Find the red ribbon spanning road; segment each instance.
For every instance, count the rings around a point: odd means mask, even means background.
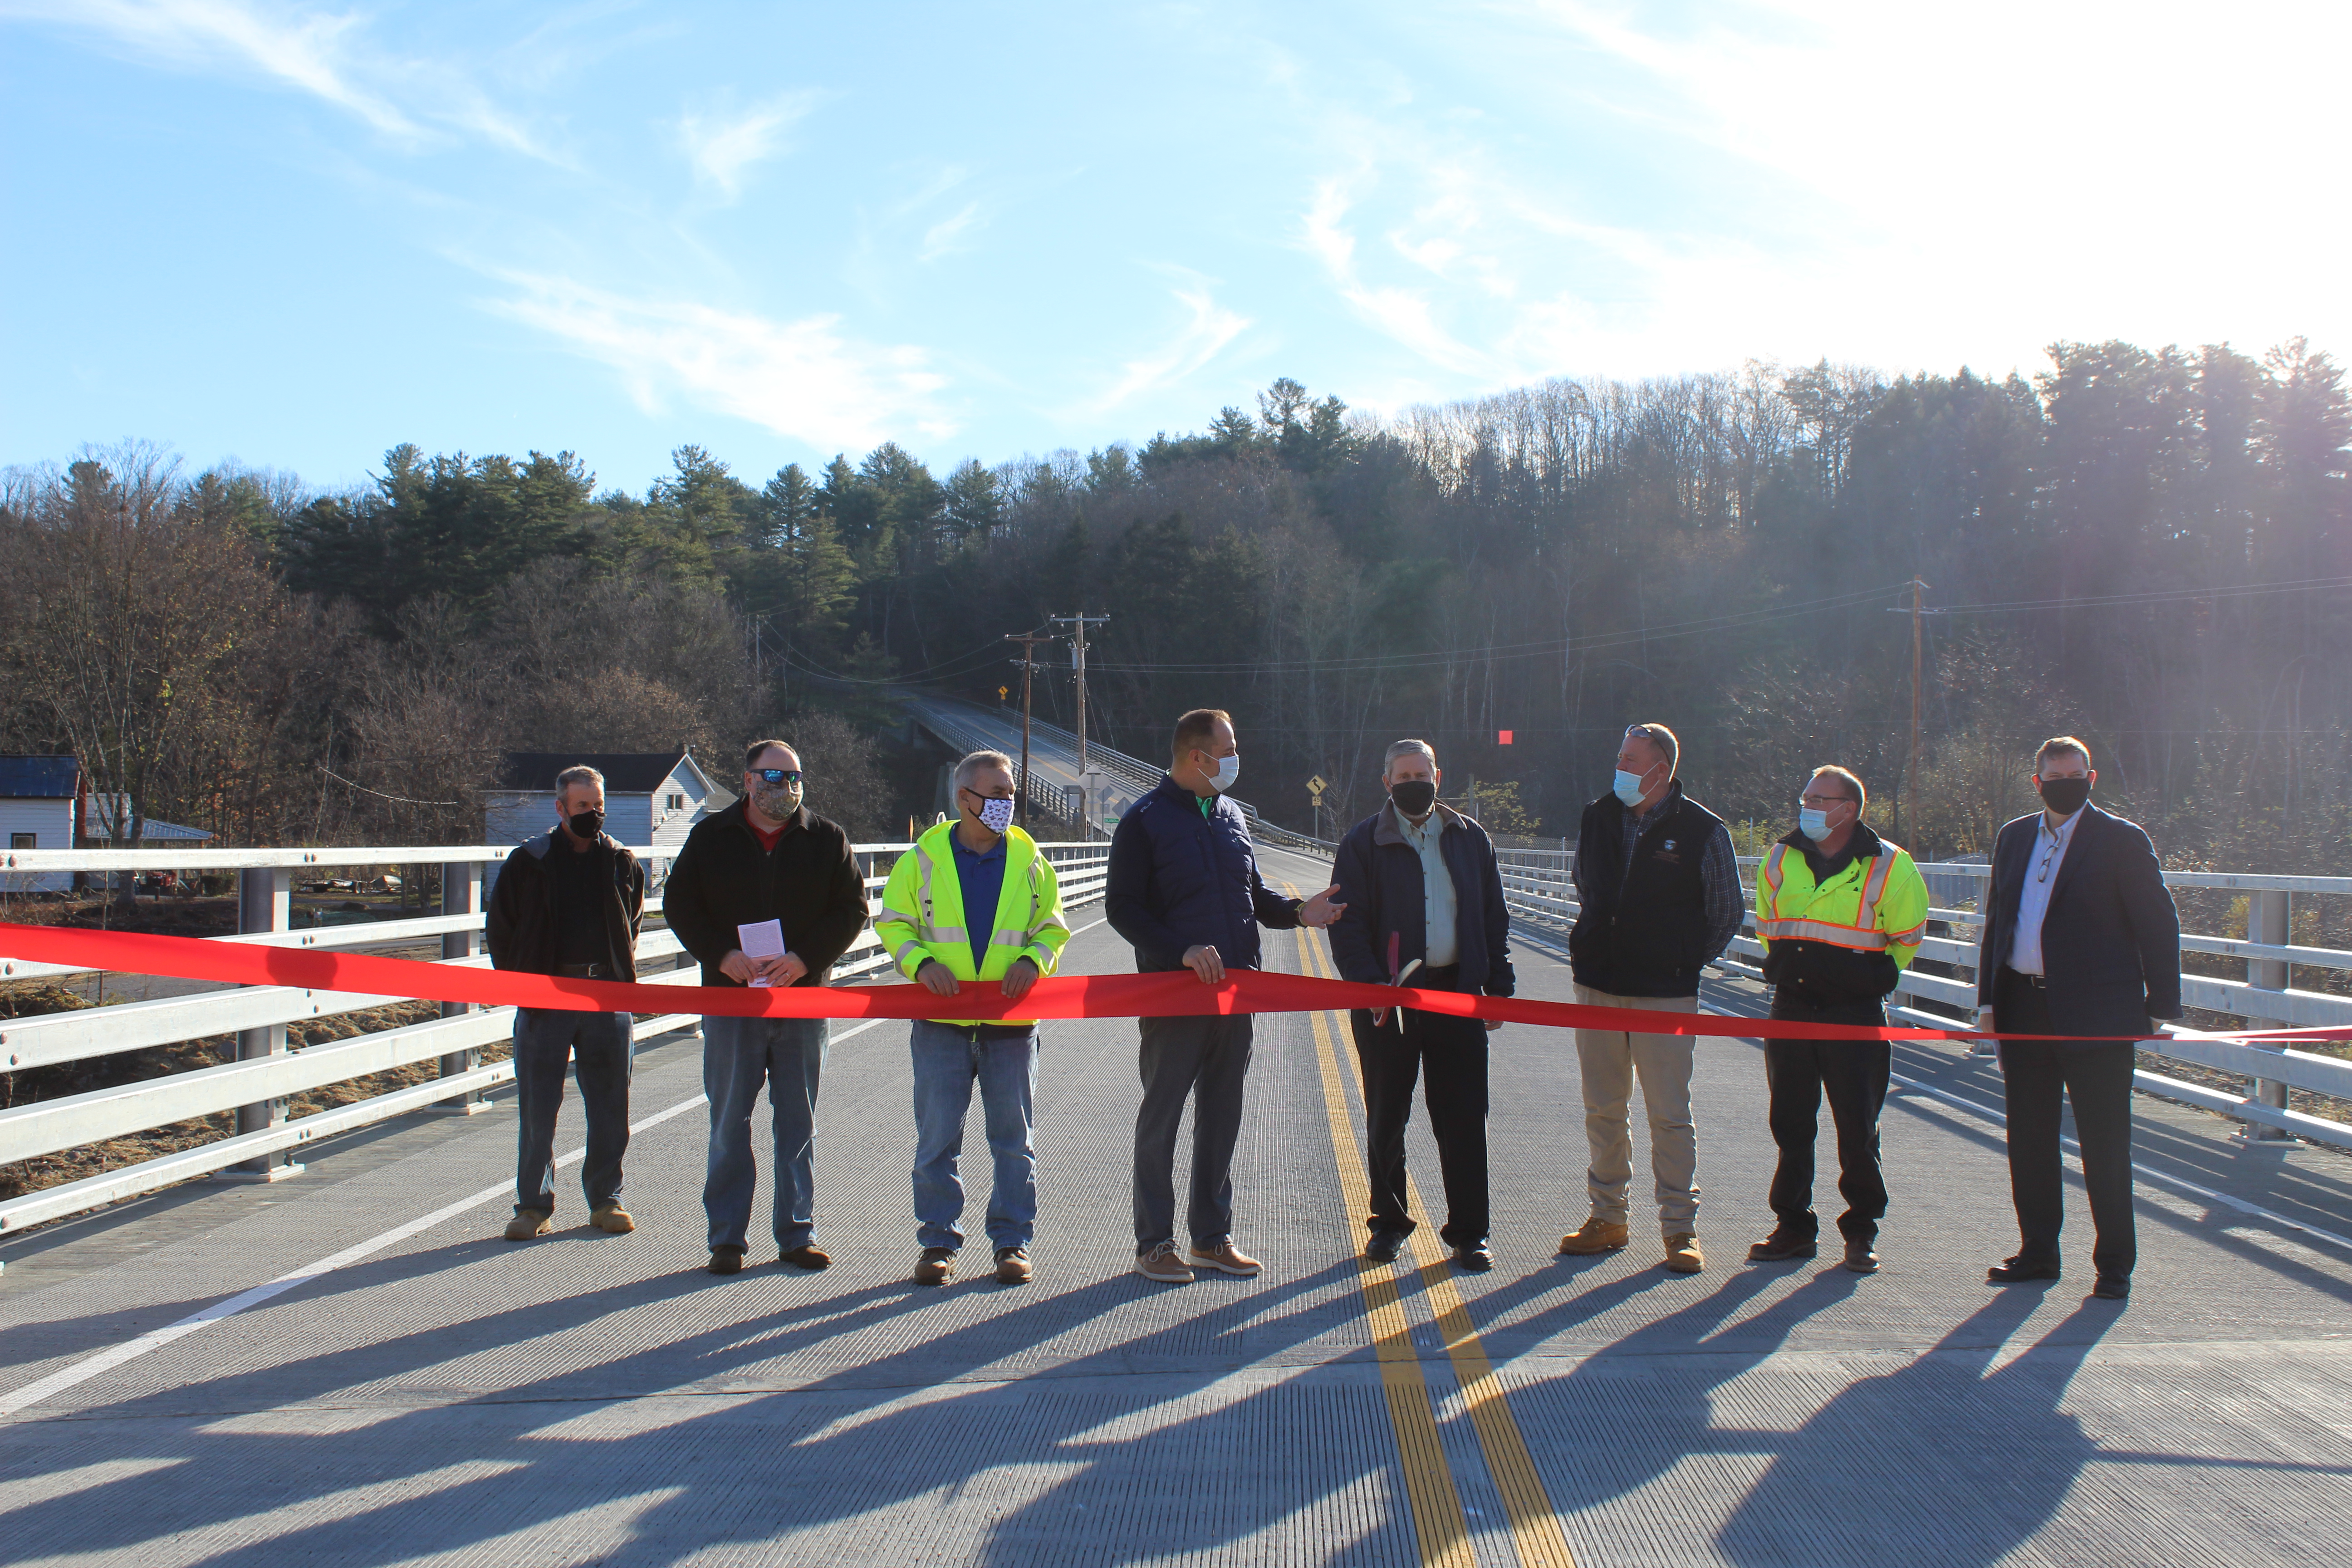
[[[124,973],[245,984],[289,986],[401,998],[564,1010],[791,1017],[914,1019],[937,1016],[948,1005],[958,1017],[1047,1019],[1306,1012],[1403,1006],[1436,1014],[1544,1026],[1714,1037],[1874,1040],[1976,1040],[1990,1037],[1972,1030],[1905,1026],[1878,1027],[1605,1007],[1360,984],[1274,973],[1233,970],[1220,985],[1203,985],[1189,971],[1041,979],[1019,1002],[1008,1003],[993,984],[970,983],[950,1005],[919,984],[782,989],[662,985],[573,979],[310,949],[0,922],[0,957]],[[2352,1028],[2231,1032],[2228,1037],[2274,1044],[2352,1040]]]

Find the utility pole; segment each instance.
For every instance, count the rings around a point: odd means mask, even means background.
[[[1907,584],[1913,599],[1907,611],[1898,607],[1888,613],[1908,614],[1911,621],[1911,717],[1909,759],[1904,798],[1902,828],[1906,837],[1914,840],[1913,847],[1916,847],[1918,812],[1917,792],[1920,763],[1922,715],[1922,616],[1927,614],[1944,614],[1923,610],[1923,591],[1930,585],[1915,576]]]
[[[1072,660],[1076,683],[1076,729],[1078,740],[1078,769],[1083,825],[1089,838],[1093,830],[1093,800],[1087,758],[1086,685],[1087,681],[1086,657],[1087,626],[1108,624],[1108,616],[1087,616],[1082,609],[1075,616],[1048,617],[1055,623],[1071,625]]]
[[[1025,829],[1028,826],[1030,784],[1029,773],[1030,734],[1032,703],[1032,684],[1034,648],[1037,644],[1057,640],[1052,634],[1031,633],[1019,635],[1006,635],[1004,640],[1023,645],[1024,652],[1018,662],[1023,671],[1022,738],[1018,790],[1020,825]]]

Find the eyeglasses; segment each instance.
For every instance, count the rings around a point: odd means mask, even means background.
[[[1015,794],[1009,792],[1003,795],[992,796],[984,795],[965,785],[964,793],[972,795],[975,798],[984,801],[997,800],[1002,801],[1014,801],[1017,797]]]
[[[1811,795],[1800,796],[1799,805],[1803,807],[1825,811],[1836,805],[1847,804],[1850,798],[1842,795],[1826,797]]]
[[[770,784],[800,784],[803,781],[803,775],[801,770],[766,768],[749,770],[751,775]]]

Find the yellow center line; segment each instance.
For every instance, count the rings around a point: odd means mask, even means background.
[[[1408,1321],[1391,1272],[1359,1256],[1360,1285],[1372,1331],[1384,1394],[1398,1443],[1421,1562],[1442,1568],[1476,1568],[1464,1510],[1438,1436],[1433,1405],[1422,1364],[1411,1342]],[[1336,1160],[1349,1215],[1369,1212],[1370,1190],[1324,1013],[1310,1014]],[[1303,973],[1315,973],[1307,934],[1303,928],[1297,933]]]
[[[1449,1258],[1427,1226],[1416,1226],[1408,1242],[1418,1262],[1423,1289],[1452,1360],[1465,1404],[1504,1507],[1521,1568],[1574,1568],[1574,1559],[1500,1383],[1479,1340],[1452,1274]],[[1328,1101],[1333,1109],[1335,1147],[1345,1125],[1348,1200],[1358,1214],[1370,1213],[1369,1183],[1356,1147],[1334,1055],[1345,1059],[1360,1098],[1363,1083],[1352,1051],[1333,1052],[1330,1043],[1333,1032],[1349,1029],[1344,1015],[1313,1015]],[[1303,968],[1328,978],[1338,978],[1326,947],[1298,931]],[[1410,1213],[1429,1213],[1408,1172],[1406,1195]],[[1381,1268],[1364,1260],[1366,1297],[1371,1299],[1370,1276]]]

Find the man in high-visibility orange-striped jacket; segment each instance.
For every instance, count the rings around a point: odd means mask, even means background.
[[[1816,768],[1800,795],[1800,826],[1770,847],[1758,874],[1755,907],[1758,935],[1766,946],[1763,976],[1772,987],[1772,1019],[1872,1026],[1885,1022],[1883,1000],[1915,957],[1925,932],[1930,900],[1911,856],[1863,823],[1867,795],[1861,779],[1843,767]],[[1875,1237],[1889,1200],[1881,1171],[1877,1123],[1890,1081],[1892,1047],[1885,1041],[1777,1039],[1766,1041],[1769,1119],[1780,1158],[1769,1195],[1776,1228],[1748,1250],[1750,1262],[1771,1262],[1813,1258],[1819,1222],[1811,1207],[1820,1100],[1828,1098],[1838,1142],[1845,1268],[1865,1275],[1878,1268]]]

